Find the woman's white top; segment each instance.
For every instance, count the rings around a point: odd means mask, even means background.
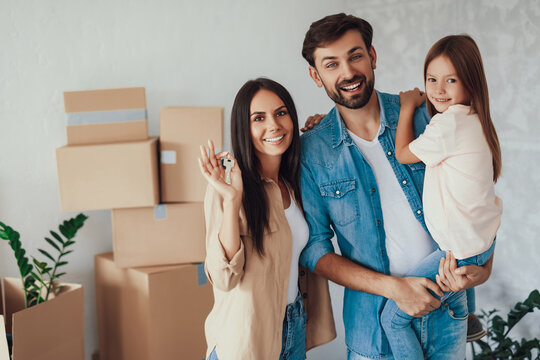
[[[285,210],[285,215],[290,227],[292,235],[292,253],[289,277],[289,282],[287,296],[287,304],[290,304],[294,302],[298,294],[298,281],[299,259],[301,253],[308,241],[309,233],[309,228],[302,212],[298,207],[295,201],[291,198],[291,205]]]

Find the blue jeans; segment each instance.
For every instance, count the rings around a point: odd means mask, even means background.
[[[301,295],[299,294],[293,303],[287,305],[283,322],[282,341],[282,346],[279,360],[305,360],[306,356],[306,351],[305,347],[306,341],[306,316]],[[217,352],[215,347],[207,360],[218,360]]]
[[[393,300],[388,300],[381,314],[381,324],[387,337],[395,359],[464,359],[467,327],[467,319],[471,305],[467,305],[467,297],[465,291],[454,293],[445,293],[441,300],[441,307],[436,310],[443,309],[445,314],[438,314],[433,312],[428,315],[431,331],[421,335],[410,324],[415,318],[403,312]],[[441,258],[445,257],[445,251],[437,250],[425,258],[414,270],[406,276],[425,277],[435,282],[435,276],[438,272],[439,263]],[[484,265],[489,259],[493,253],[495,245],[495,240],[491,247],[481,254],[457,261],[459,266],[470,265]]]

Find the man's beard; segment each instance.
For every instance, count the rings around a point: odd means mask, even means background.
[[[330,91],[325,84],[325,90],[330,98],[337,104],[341,105],[349,109],[359,109],[365,106],[369,101],[374,89],[374,73],[373,75],[373,79],[368,81],[365,75],[358,75],[354,76],[351,80],[347,80],[343,81],[336,85],[335,91]],[[342,96],[342,91],[340,88],[351,84],[360,80],[365,86],[362,92],[354,95],[349,99]]]

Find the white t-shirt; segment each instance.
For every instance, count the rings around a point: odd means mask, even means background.
[[[421,260],[434,251],[436,247],[430,236],[415,217],[411,209],[406,197],[381,145],[377,139],[381,131],[381,127],[377,136],[371,141],[367,141],[348,131],[351,137],[371,167],[377,183],[383,216],[383,221],[386,238],[386,248],[390,266],[390,274],[394,276],[404,276],[418,264]]]
[[[290,227],[292,235],[292,252],[290,272],[287,296],[287,304],[291,304],[295,301],[299,291],[298,286],[298,281],[299,259],[301,252],[307,243],[309,236],[309,228],[302,212],[298,207],[295,201],[291,198],[291,204],[285,211],[285,215]]]
[[[427,227],[442,250],[452,250],[457,258],[461,259],[480,254],[490,247],[499,228],[502,211],[502,202],[494,193],[492,157],[477,114],[470,114],[470,107],[463,105],[452,105],[443,113],[434,116],[422,135],[409,144],[409,148],[426,166],[423,195],[424,214]]]

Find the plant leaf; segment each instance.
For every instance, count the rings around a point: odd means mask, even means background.
[[[46,251],[41,249],[38,249],[38,251],[48,258],[52,261],[53,261],[53,263],[57,261]]]
[[[51,230],[50,233],[63,247],[64,245],[64,241],[59,234]]]
[[[59,259],[60,258],[61,258],[73,252],[75,250],[69,250],[64,252],[60,255]]]
[[[55,248],[58,252],[61,252],[61,250],[59,246],[53,241],[49,238],[45,237],[45,239],[49,244],[50,245]]]

